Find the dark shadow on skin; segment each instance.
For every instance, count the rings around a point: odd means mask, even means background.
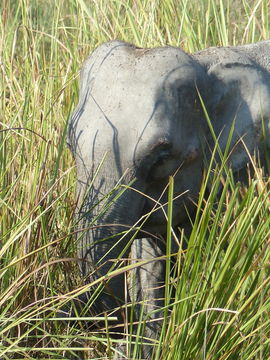
[[[141,139],[144,133],[149,125],[155,114],[155,113],[157,110],[161,105],[161,104],[165,104],[165,102],[163,100],[159,99],[155,102],[154,108],[151,115],[150,116],[148,120],[147,120],[145,125],[141,133],[138,137],[138,140],[135,146],[133,154],[133,163],[136,168],[138,166],[136,162],[136,155],[137,149],[139,145]]]
[[[136,167],[137,166],[136,161],[136,155],[138,146],[143,135],[149,125],[151,120],[153,120],[154,116],[158,109],[162,108],[162,113],[167,116],[170,115],[169,104],[166,98],[167,94],[166,95],[166,90],[173,86],[168,86],[167,83],[169,79],[174,72],[176,72],[180,71],[186,67],[190,67],[192,65],[188,65],[184,64],[186,65],[181,65],[171,70],[166,76],[160,88],[157,92],[156,95],[156,99],[154,107],[152,113],[149,118],[146,122],[144,127],[141,132],[142,133],[138,136],[138,140],[136,145],[135,146],[133,156],[133,163]],[[172,126],[175,121],[180,120],[178,119],[170,118]],[[194,91],[195,93],[196,85],[196,79],[194,79]],[[197,66],[196,62],[194,59],[195,66]],[[177,82],[178,78],[174,81]],[[170,135],[170,130],[169,133]]]

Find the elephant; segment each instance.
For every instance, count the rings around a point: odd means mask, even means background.
[[[243,169],[250,160],[248,154],[269,145],[270,85],[270,41],[234,47],[214,47],[191,54],[172,46],[143,49],[122,41],[115,40],[99,45],[83,64],[80,74],[80,91],[78,104],[69,120],[67,141],[75,159],[77,172],[77,247],[81,270],[86,282],[97,282],[102,276],[104,288],[98,291],[93,307],[95,314],[111,313],[116,315],[120,324],[126,320],[123,305],[132,299],[136,304],[145,300],[144,309],[148,317],[154,320],[162,316],[164,289],[160,285],[164,283],[165,262],[162,258],[166,252],[166,243],[162,236],[166,233],[167,220],[168,178],[174,176],[174,193],[172,227],[188,227],[189,216],[196,211],[196,202],[201,186],[205,164],[205,152],[208,160],[217,140],[221,151],[225,150],[230,136],[230,155],[228,160],[233,172]],[[144,261],[132,270],[134,282],[126,291],[125,275],[121,269],[129,255],[134,263],[138,259]],[[153,321],[146,325],[145,333],[148,338],[156,338],[158,331],[159,321]],[[144,359],[151,357],[151,346],[145,345],[142,350]],[[105,278],[110,269],[120,270],[109,279]],[[212,131],[207,120],[206,111],[211,121]],[[177,240],[171,245],[177,251]]]

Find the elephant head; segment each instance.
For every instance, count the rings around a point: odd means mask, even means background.
[[[205,69],[191,57],[178,48],[170,47],[150,49],[141,49],[123,42],[112,41],[97,48],[83,65],[80,77],[80,96],[78,105],[70,119],[68,140],[76,161],[78,184],[78,227],[82,232],[78,239],[78,249],[83,275],[95,280],[98,276],[106,274],[112,265],[111,260],[127,254],[131,233],[120,237],[115,235],[133,226],[158,203],[162,205],[167,203],[166,186],[170,175],[175,175],[173,225],[183,222],[187,217],[187,213],[195,207],[194,203],[200,187],[202,176],[202,157],[201,144],[206,125],[201,108],[199,94],[203,99],[207,90]],[[120,275],[111,279],[109,284],[99,298],[99,310],[104,311],[115,307],[124,301],[124,290],[123,277]],[[161,208],[153,212],[142,226],[142,230],[152,233],[164,234],[166,230],[166,219]],[[123,184],[131,186],[122,192]],[[114,192],[106,196],[113,188],[117,188]],[[142,237],[143,231],[135,236]]]

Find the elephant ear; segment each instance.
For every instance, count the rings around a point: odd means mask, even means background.
[[[263,139],[267,141],[270,146],[270,138],[269,134],[270,128],[270,75],[264,70],[256,65],[236,63],[228,63],[226,64],[218,64],[211,67],[209,71],[209,75],[211,79],[211,85],[210,116],[216,137],[219,137],[219,144],[222,151],[225,150],[232,128],[233,130],[230,145],[231,154],[230,161],[233,170],[238,170],[244,167],[249,161],[249,153],[252,154],[257,147],[260,147]]]

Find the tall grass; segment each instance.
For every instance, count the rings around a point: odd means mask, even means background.
[[[83,60],[99,43],[116,38],[131,42],[143,47],[170,44],[191,52],[210,46],[241,44],[269,38],[269,5],[267,0],[246,1],[206,0],[153,1],[143,0],[67,0],[3,0],[0,5],[0,76],[1,82],[0,113],[0,177],[1,181],[0,214],[0,276],[1,282],[0,305],[0,359],[83,359],[104,358],[111,355],[117,341],[109,337],[110,318],[103,333],[95,333],[82,327],[56,320],[56,310],[63,303],[85,289],[78,271],[72,220],[75,206],[75,172],[73,160],[65,145],[66,122],[78,98],[78,70]],[[166,313],[170,315],[164,323],[159,342],[155,342],[154,359],[220,359],[265,360],[270,356],[269,249],[270,228],[269,199],[269,183],[257,177],[246,189],[234,183],[230,174],[226,177],[221,194],[217,195],[222,172],[217,169],[207,201],[204,194],[206,188],[202,188],[196,219],[185,251],[179,251],[172,278],[167,270]],[[176,293],[171,305],[172,287]],[[134,340],[139,351],[139,337]],[[169,228],[168,239],[172,236]]]

